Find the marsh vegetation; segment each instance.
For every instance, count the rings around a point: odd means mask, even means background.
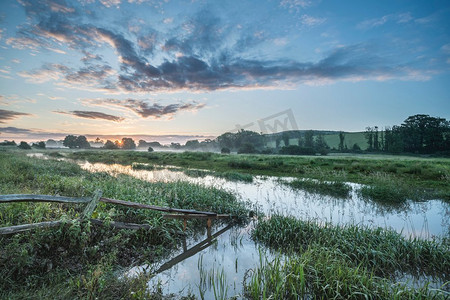
[[[19,151],[0,151],[0,194],[27,193],[72,196],[91,196],[96,189],[103,189],[105,197],[157,205],[217,212],[241,216],[246,220],[251,209],[260,217],[215,237],[208,252],[200,252],[175,267],[169,274],[153,275],[151,266],[158,265],[180,252],[189,242],[194,244],[206,234],[204,221],[189,221],[188,232],[182,232],[182,221],[162,218],[161,213],[120,207],[101,203],[94,212],[96,218],[106,221],[118,221],[150,224],[151,230],[121,230],[98,226],[88,222],[71,222],[83,211],[83,205],[36,203],[0,204],[0,227],[49,220],[65,220],[65,224],[57,228],[0,237],[1,278],[0,297],[13,299],[30,298],[50,298],[55,295],[65,298],[110,298],[149,299],[184,291],[181,297],[198,298],[224,298],[238,295],[252,299],[317,298],[429,298],[445,299],[448,295],[450,261],[449,252],[448,202],[449,163],[444,159],[357,157],[303,157],[247,155],[243,156],[188,152],[175,153],[91,150],[42,152],[41,158],[26,156]],[[185,269],[192,273],[193,268],[199,270],[188,290],[180,285],[167,290],[161,283],[165,278],[182,275]],[[134,267],[144,270],[131,277],[120,276]],[[420,219],[421,212],[428,211],[423,224],[418,224],[415,209]],[[403,276],[417,277],[419,283],[409,284]],[[408,222],[417,227],[406,229]],[[216,223],[214,228],[220,230],[222,224]],[[291,177],[280,179],[271,175]],[[361,219],[355,211],[360,209]]]

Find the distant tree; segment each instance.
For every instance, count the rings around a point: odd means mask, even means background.
[[[148,146],[155,148],[156,147],[163,147],[159,142],[155,141],[154,142],[150,142],[149,141]]]
[[[73,135],[69,135],[67,136],[66,136],[63,142],[63,144],[65,147],[72,148],[70,149],[76,148],[77,144],[76,142],[77,138],[77,137]]]
[[[190,140],[185,143],[185,147],[191,149],[198,149],[200,146],[200,144],[198,140]]]
[[[357,153],[361,152],[361,150],[360,146],[356,143],[354,143],[354,145],[352,147],[352,151]]]
[[[79,148],[86,149],[90,148],[90,145],[85,136],[81,136],[81,135],[77,137],[75,142],[76,144],[76,148]]]
[[[290,136],[287,132],[283,132],[282,135],[282,139],[284,143],[284,146],[289,146],[289,140]]]
[[[244,143],[239,147],[238,152],[238,154],[247,154],[256,153],[258,152],[253,144],[249,143]]]
[[[277,137],[276,140],[276,148],[279,148],[282,140],[281,137]]]
[[[379,139],[378,126],[375,126],[373,130],[373,149],[374,151],[378,151],[380,150],[379,144],[380,146],[379,141]]]
[[[58,144],[55,140],[51,139],[48,139],[46,142],[46,147],[57,147],[58,145]]]
[[[105,149],[118,149],[117,145],[111,141],[109,140],[107,140],[103,147]]]
[[[221,153],[224,154],[230,154],[230,152],[231,152],[229,148],[225,147],[224,147],[221,149]]]
[[[172,142],[170,146],[170,148],[176,149],[180,149],[181,147],[180,143],[176,143]]]
[[[0,146],[17,146],[17,145],[14,140],[12,141],[4,140],[4,142],[0,143]]]
[[[305,132],[305,144],[304,142],[305,148],[309,148],[313,149],[315,145],[314,144],[314,132],[315,131],[309,130]]]
[[[41,141],[37,143],[33,143],[32,146],[32,147],[40,149],[45,149],[46,147],[46,146],[45,142]]]
[[[371,127],[366,127],[365,136],[367,140],[368,146],[367,150],[369,151],[373,151],[373,143],[374,135],[373,128]]]
[[[300,147],[304,147],[305,145],[304,139],[300,136],[298,136],[298,146]]]
[[[128,150],[132,149],[136,149],[136,145],[133,139],[131,138],[122,138],[122,149],[126,149]]]
[[[316,137],[315,146],[315,150],[321,154],[322,155],[327,155],[329,147],[325,141],[323,134],[318,134]]]
[[[344,132],[340,131],[339,134],[339,141],[338,150],[340,151],[344,151],[345,145],[344,147],[345,141],[345,137]]]
[[[231,149],[233,149],[235,146],[235,134],[228,132],[225,133],[217,137],[217,142],[218,142],[220,147],[225,147]]]
[[[27,150],[31,149],[31,146],[27,143],[25,141],[21,141],[18,147],[18,148],[22,149]]]
[[[151,147],[148,147],[148,151],[147,149],[148,152],[152,152],[155,150]]]
[[[138,141],[138,148],[146,148],[150,146],[149,143],[147,143],[144,139],[143,141],[142,139]]]

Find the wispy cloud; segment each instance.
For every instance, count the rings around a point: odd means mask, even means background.
[[[407,23],[413,20],[414,19],[411,15],[411,13],[407,12],[408,13],[391,14],[385,15],[381,17],[372,19],[366,20],[358,24],[357,27],[359,29],[369,29],[381,26],[389,22],[393,22],[401,24],[402,23]]]
[[[34,1],[21,0],[24,4],[28,15],[34,22],[19,29],[17,37],[9,39],[9,43],[17,47],[56,49],[62,45],[84,54],[81,60],[84,66],[76,68],[60,64],[47,64],[39,69],[18,73],[29,81],[39,83],[51,80],[66,87],[97,90],[116,93],[178,92],[183,90],[200,91],[208,91],[230,89],[282,88],[306,82],[319,81],[356,80],[384,80],[388,78],[412,78],[411,73],[429,72],[425,66],[406,61],[401,57],[396,60],[388,60],[376,49],[367,44],[359,44],[336,48],[317,61],[303,61],[283,59],[256,59],[245,54],[265,41],[270,40],[282,45],[284,40],[267,37],[263,30],[243,33],[209,11],[202,10],[169,32],[162,34],[149,26],[138,32],[121,32],[114,27],[106,28],[104,24],[80,17],[80,12],[71,6],[58,2],[68,9],[56,8],[65,11],[58,14],[52,11],[52,5],[49,0]],[[389,22],[406,23],[412,20],[410,13],[400,13],[364,21],[357,26],[362,29],[377,27]],[[111,47],[117,55],[119,68],[114,68],[112,63],[104,62],[99,53],[104,50],[105,45]],[[303,8],[312,5],[312,1],[290,0],[282,0],[279,5],[290,9]],[[299,20],[306,26],[314,26],[324,23],[325,19],[302,14]],[[118,5],[119,1],[105,1],[110,5]]]
[[[117,122],[121,122],[125,119],[122,117],[112,115],[94,111],[81,111],[75,110],[77,111],[54,111],[55,113],[71,115],[81,118],[94,119],[99,119]]]
[[[196,111],[204,107],[206,104],[191,102],[193,103],[178,103],[163,105],[156,103],[151,104],[147,101],[134,99],[127,99],[123,100],[117,99],[84,99],[82,104],[89,105],[96,105],[100,106],[107,107],[115,106],[119,108],[130,110],[139,116],[143,118],[152,118],[157,119],[162,117],[166,117],[171,118],[176,114],[183,111]]]
[[[13,120],[19,117],[24,116],[31,116],[31,114],[27,113],[19,112],[15,111],[7,110],[0,109],[0,123],[7,123],[7,121]]]

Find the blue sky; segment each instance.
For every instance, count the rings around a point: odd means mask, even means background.
[[[3,0],[0,5],[0,139],[31,139],[58,138],[67,134],[88,134],[101,136],[146,135],[166,135],[172,138],[212,137],[246,124],[254,124],[245,129],[260,131],[257,121],[288,110],[298,129],[361,131],[367,126],[399,124],[410,115],[421,113],[450,119],[450,3],[446,1],[359,1],[272,0],[262,1],[84,0]]]

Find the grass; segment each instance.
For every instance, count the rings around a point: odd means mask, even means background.
[[[0,299],[44,298],[109,299],[131,298],[137,294],[146,294],[144,284],[138,280],[120,281],[117,277],[117,272],[124,268],[139,264],[155,262],[180,246],[182,221],[162,219],[162,214],[154,211],[133,209],[101,203],[97,207],[93,216],[98,219],[150,224],[151,230],[121,230],[93,225],[89,222],[73,222],[69,220],[78,218],[85,205],[52,204],[48,203],[16,203],[12,204],[0,204],[0,227],[51,220],[65,220],[65,224],[60,227],[0,237]],[[91,196],[96,189],[101,189],[105,197],[156,205],[216,212],[244,216],[248,214],[246,206],[237,200],[234,195],[221,190],[183,182],[161,183],[148,183],[126,175],[111,176],[105,173],[90,173],[81,169],[78,165],[65,161],[45,160],[27,157],[18,152],[8,152],[0,151],[0,194],[44,194],[80,197]],[[204,222],[190,222],[188,233],[204,226]]]
[[[182,153],[166,152],[155,152],[151,153],[132,151],[112,151],[90,150],[88,151],[71,151],[65,152],[68,157],[76,159],[83,159],[92,162],[115,163],[126,165],[134,163],[144,163],[152,165],[172,165],[184,168],[190,168],[206,170],[222,173],[230,172],[251,175],[286,176],[314,179],[321,181],[354,182],[374,186],[384,185],[388,182],[393,186],[404,186],[412,194],[421,195],[412,200],[422,200],[439,198],[450,202],[450,159],[445,159],[373,155],[316,157],[312,156],[245,155],[227,155],[199,152],[186,152]]]
[[[283,183],[295,189],[299,189],[304,190],[311,193],[316,193],[322,195],[327,195],[342,198],[347,198],[349,195],[352,189],[349,185],[343,182],[335,181],[331,182],[327,182],[312,180],[296,180],[289,182],[283,181]]]
[[[450,242],[447,237],[433,240],[407,239],[394,231],[378,228],[374,229],[355,225],[338,226],[329,224],[318,224],[312,221],[304,221],[289,217],[273,216],[271,219],[259,222],[252,234],[254,239],[272,248],[282,251],[288,255],[285,261],[278,258],[266,266],[261,264],[247,283],[247,289],[252,298],[295,298],[299,295],[314,298],[373,298],[380,299],[395,298],[397,294],[404,298],[427,298],[431,295],[438,295],[438,299],[445,298],[445,291],[433,292],[432,288],[415,289],[399,284],[393,284],[394,273],[406,273],[418,276],[427,275],[438,278],[445,282],[450,279]]]

